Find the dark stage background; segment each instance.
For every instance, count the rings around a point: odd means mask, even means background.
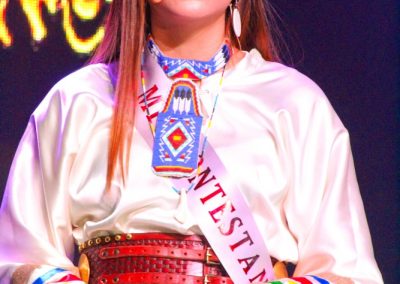
[[[309,1],[273,0],[273,4],[280,13],[285,24],[284,35],[290,34],[289,47],[293,56],[292,65],[315,80],[325,92],[350,132],[355,162],[360,186],[372,235],[376,257],[386,283],[396,283],[400,282],[399,193],[399,94],[399,8],[396,0]],[[6,6],[7,1],[0,1],[0,44],[8,48],[0,48],[0,195],[4,188],[11,161],[30,114],[54,83],[67,74],[83,65],[88,57],[83,52],[88,52],[101,34],[99,27],[100,20],[108,4],[104,1],[85,1],[87,6],[72,5],[73,1],[65,1],[63,6],[57,0],[37,1],[10,0]],[[42,19],[48,35],[40,34],[39,24],[33,25],[34,19]],[[33,38],[41,39],[38,43]]]

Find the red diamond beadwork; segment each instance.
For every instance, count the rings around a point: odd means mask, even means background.
[[[184,144],[187,139],[187,138],[181,129],[181,128],[177,127],[167,138],[168,140],[174,148],[176,150],[183,144]]]

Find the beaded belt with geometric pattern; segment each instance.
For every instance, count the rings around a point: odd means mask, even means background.
[[[105,283],[178,283],[182,284],[201,283],[217,284],[221,283],[228,284],[234,284],[229,277],[208,243],[203,236],[156,233],[146,233],[144,234],[123,234],[101,237],[89,240],[79,246],[81,256],[79,266],[82,279],[90,284]]]

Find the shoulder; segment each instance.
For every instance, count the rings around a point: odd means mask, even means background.
[[[85,66],[61,79],[58,83],[56,83],[52,90],[57,90],[72,96],[78,94],[86,93],[90,93],[99,95],[104,94],[108,94],[112,91],[112,87],[110,79],[108,74],[107,65],[99,63],[100,64],[93,64]]]
[[[34,113],[36,115],[47,112],[47,109],[56,104],[60,109],[65,110],[70,108],[77,102],[85,101],[89,102],[90,101],[108,105],[113,105],[113,88],[108,74],[107,65],[103,64],[91,64],[71,73],[63,78],[54,85],[47,94]]]
[[[73,129],[84,128],[89,129],[94,125],[111,118],[113,110],[114,91],[108,73],[107,65],[103,64],[93,64],[84,67],[68,75],[55,84],[32,114],[31,121],[43,132],[60,132],[66,127]]]
[[[256,50],[251,50],[245,57],[235,68],[229,75],[229,80],[232,90],[236,91],[238,90],[243,94],[247,94],[243,98],[253,102],[257,109],[261,109],[266,117],[284,118],[283,121],[287,121],[291,125],[296,125],[300,128],[306,128],[311,127],[320,121],[324,121],[326,126],[331,125],[341,128],[342,124],[336,113],[322,89],[311,79],[297,70],[280,63],[267,61],[263,59],[260,53]]]
[[[294,100],[301,99],[302,101],[306,100],[311,102],[315,100],[326,99],[326,96],[322,90],[314,81],[304,74],[294,68],[285,65],[281,63],[267,61],[262,58],[258,51],[254,50],[249,53],[254,65],[253,73],[252,76],[260,78],[260,82],[266,86],[268,86],[275,92],[270,92],[280,97],[280,100]]]
[[[330,108],[330,104],[327,97],[320,87],[311,79],[297,70],[293,68],[277,62],[272,62],[264,60],[261,55],[257,50],[250,50],[242,61],[238,63],[236,70],[232,74],[231,83],[235,84],[237,88],[244,90],[251,90],[250,95],[268,104],[271,110],[280,110],[285,109],[291,111],[307,111],[312,108],[317,104],[322,104]]]

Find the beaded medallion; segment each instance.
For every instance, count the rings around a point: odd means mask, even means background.
[[[172,85],[163,111],[158,114],[153,147],[153,155],[152,166],[154,171],[157,175],[164,176],[187,177],[191,175],[198,165],[198,155],[200,136],[203,118],[199,111],[199,104],[197,94],[197,87],[190,80],[178,79]]]

